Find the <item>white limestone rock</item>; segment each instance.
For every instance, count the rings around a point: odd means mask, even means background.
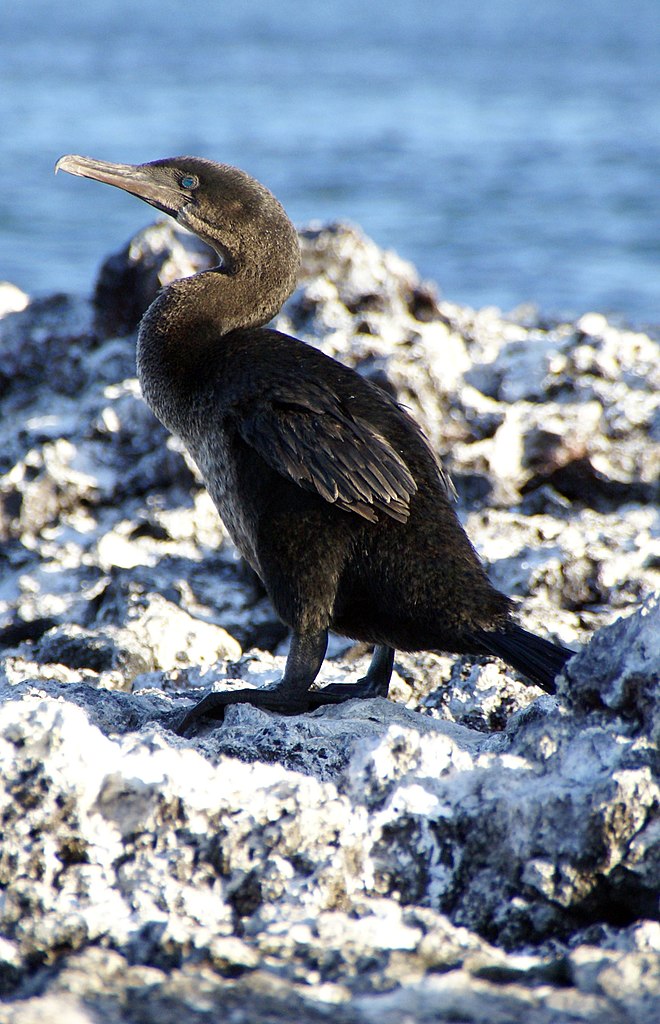
[[[0,321],[0,995],[0,1021],[145,1022],[382,1022],[451,1020],[652,1024],[658,999],[658,768],[659,580],[657,340],[589,313],[573,324],[546,323],[537,314],[466,310],[440,298],[412,268],[345,225],[302,232],[303,276],[276,323],[368,374],[410,407],[456,476],[468,531],[489,564],[493,581],[516,598],[523,623],[583,650],[568,665],[556,698],[543,695],[493,659],[398,653],[389,700],[356,701],[289,718],[238,704],[185,740],[171,730],[186,708],[209,688],[267,685],[282,674],[284,632],[255,578],[241,566],[190,461],[144,407],[134,375],[134,338],[112,336],[129,329],[160,283],[205,265],[206,255],[163,227],[148,229],[107,265],[93,303],[61,296],[29,303]],[[349,682],[365,674],[369,651],[334,643],[318,683]]]

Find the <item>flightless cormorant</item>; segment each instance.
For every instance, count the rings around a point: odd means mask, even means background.
[[[265,187],[240,169],[191,156],[127,166],[68,154],[55,168],[117,186],[168,214],[215,249],[221,261],[214,269],[177,281],[162,290],[145,314],[138,332],[137,367],[144,398],[162,423],[183,441],[198,466],[223,521],[239,551],[260,577],[280,618],[293,630],[283,680],[270,688],[211,692],[186,714],[178,728],[183,732],[201,716],[221,717],[227,704],[243,702],[290,714],[355,697],[387,696],[395,649],[496,655],[551,693],[555,678],[573,652],[524,630],[512,617],[511,600],[493,587],[454,510],[451,484],[417,424],[387,392],[309,345],[266,326],[295,287],[300,258],[297,234],[281,205]],[[325,656],[328,630],[376,645],[368,674],[357,684],[338,684],[311,690]]]

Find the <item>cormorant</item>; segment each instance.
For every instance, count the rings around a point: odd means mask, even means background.
[[[243,702],[292,714],[354,697],[387,696],[395,648],[498,656],[549,692],[554,692],[554,679],[573,652],[530,633],[513,620],[511,600],[493,587],[454,510],[451,483],[416,422],[385,391],[311,346],[266,326],[295,287],[300,258],[297,234],[280,203],[263,185],[238,168],[190,156],[128,166],[67,154],[55,167],[121,188],[171,216],[214,248],[221,260],[216,268],[175,282],[162,290],[145,314],[138,331],[137,370],[145,400],[164,425],[181,438],[197,464],[220,515],[239,551],[260,577],[280,618],[293,632],[282,682],[268,688],[209,693],[181,720],[180,733],[202,716],[222,717],[226,704]],[[325,657],[328,630],[376,645],[368,674],[357,684],[337,684],[309,692]]]

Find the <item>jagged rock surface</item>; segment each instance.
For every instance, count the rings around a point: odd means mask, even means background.
[[[258,583],[238,561],[191,463],[144,406],[134,376],[134,336],[121,337],[164,282],[205,265],[208,254],[166,225],[145,230],[103,268],[92,303],[64,296],[30,302],[9,287],[0,292],[0,590],[0,823],[0,1022],[246,1021],[428,1022],[655,1022],[660,989],[658,768],[660,643],[658,493],[660,434],[658,341],[590,313],[571,323],[546,323],[532,310],[475,312],[444,301],[409,266],[344,225],[304,230],[302,282],[278,318],[278,325],[343,360],[397,394],[419,420],[454,474],[468,531],[488,562],[495,583],[518,598],[523,622],[581,649],[552,699],[491,660],[399,654],[389,701],[358,701],[289,719],[233,705],[222,727],[205,727],[192,739],[178,739],[169,728],[200,690],[215,685],[263,685],[281,674],[286,638]],[[364,672],[367,653],[336,639],[320,681],[351,680]]]

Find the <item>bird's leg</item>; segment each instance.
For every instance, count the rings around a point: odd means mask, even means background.
[[[177,734],[182,735],[201,718],[223,719],[226,706],[230,704],[244,703],[285,714],[299,714],[311,709],[308,692],[321,667],[327,647],[327,629],[315,633],[293,634],[282,681],[273,686],[261,689],[247,688],[224,691],[214,691],[208,694],[186,713],[175,729]]]
[[[380,696],[387,699],[394,660],[395,649],[387,645],[377,645],[374,651],[371,663],[366,676],[358,681],[368,696]]]
[[[365,699],[376,697],[383,697],[387,699],[395,652],[389,645],[376,645],[368,673],[356,683],[336,684],[330,684],[321,689],[312,691],[309,695],[309,701],[311,708],[331,703],[340,703],[346,700],[357,698]]]

